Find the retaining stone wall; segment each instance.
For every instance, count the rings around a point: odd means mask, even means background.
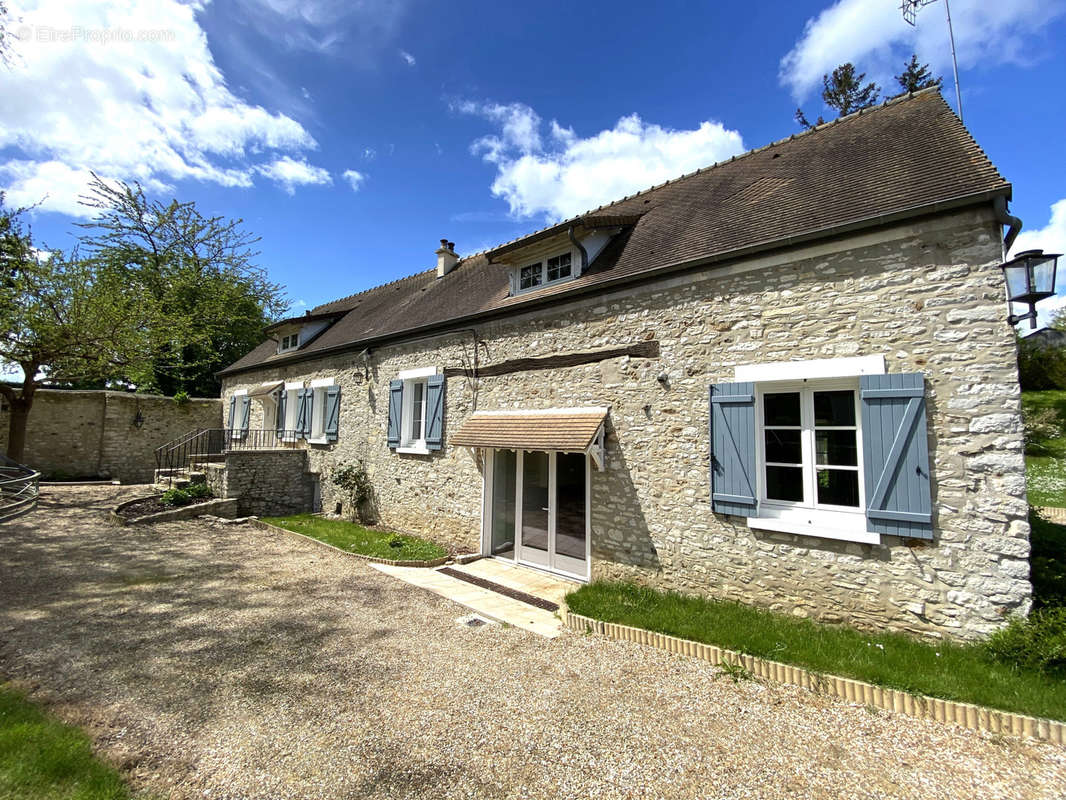
[[[346,502],[327,479],[333,464],[364,458],[374,483],[381,522],[462,549],[479,549],[482,465],[468,450],[447,446],[448,432],[475,409],[536,408],[609,405],[606,471],[592,473],[592,577],[632,579],[668,588],[757,604],[797,615],[864,626],[970,639],[986,634],[1030,606],[1028,525],[1014,334],[1004,320],[1000,228],[988,210],[958,213],[726,268],[712,269],[586,300],[560,304],[549,311],[479,324],[481,364],[658,339],[663,350],[659,359],[619,358],[579,367],[446,381],[445,449],[430,455],[396,455],[386,447],[388,382],[401,370],[426,366],[455,367],[472,364],[472,337],[469,331],[370,351],[368,372],[355,352],[238,375],[225,381],[224,403],[233,390],[269,381],[334,377],[342,387],[339,441],[334,445],[307,445],[310,468],[322,475],[324,508]],[[710,383],[733,380],[737,364],[883,354],[888,371],[925,373],[936,541],[918,543],[885,536],[879,546],[752,530],[743,519],[713,514],[709,500],[707,388]],[[252,427],[263,426],[261,404],[253,403]],[[664,387],[655,378],[664,370],[670,378]]]
[[[194,399],[180,406],[168,397],[103,390],[77,391],[42,389],[36,393],[28,421],[26,450],[23,460],[46,476],[60,478],[104,477],[131,483],[151,483],[155,468],[154,449],[195,428],[216,428],[222,425],[222,404],[218,398]],[[6,450],[10,412],[2,411],[0,415],[0,450]],[[139,410],[144,424],[139,428],[132,423]]]
[[[314,511],[317,476],[308,471],[307,453],[303,450],[284,450],[272,451],[246,450],[227,453],[225,463],[204,464],[207,485],[217,497],[238,498],[238,515],[275,516]]]

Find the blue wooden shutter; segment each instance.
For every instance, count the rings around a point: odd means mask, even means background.
[[[718,513],[745,516],[757,515],[756,484],[756,430],[754,382],[713,384],[710,388],[711,452],[711,486],[713,510]]]
[[[308,388],[303,390],[305,398],[305,406],[302,433],[305,438],[310,438],[312,433],[313,410],[314,404],[314,389]]]
[[[230,405],[227,426],[231,431],[235,428],[236,422],[236,407],[237,395],[232,395]]]
[[[308,415],[307,400],[305,389],[301,388],[296,390],[297,408],[295,427],[296,436],[301,436],[304,430]]]
[[[426,448],[430,450],[438,450],[442,449],[443,433],[444,400],[446,380],[444,375],[430,375],[427,381],[426,402],[426,423],[425,440]]]
[[[241,398],[240,421],[240,434],[242,439],[246,436],[249,428],[250,418],[250,410],[251,400],[246,394]]]
[[[324,417],[324,432],[327,439],[331,442],[337,441],[339,424],[340,390],[340,386],[329,386],[326,390],[325,396]]]
[[[283,387],[279,394],[277,404],[276,428],[278,437],[283,437],[285,434],[287,398],[287,392]]]
[[[401,420],[402,410],[403,380],[391,380],[389,391],[387,440],[389,448],[395,448],[399,446],[401,439]]]
[[[923,374],[919,373],[870,375],[860,377],[863,459],[868,528],[872,532],[912,538],[932,539],[931,493]]]

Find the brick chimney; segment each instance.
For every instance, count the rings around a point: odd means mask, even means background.
[[[450,242],[446,239],[440,239],[440,248],[435,251],[437,258],[437,277],[441,278],[453,269],[459,261],[459,257],[454,251],[454,242]]]

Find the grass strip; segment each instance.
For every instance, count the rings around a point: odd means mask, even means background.
[[[447,556],[447,550],[436,543],[417,537],[369,529],[352,522],[328,519],[310,514],[301,514],[281,517],[264,517],[263,521],[319,540],[345,551],[385,559],[403,561],[427,561]]]
[[[1027,491],[1029,503],[1036,506],[1066,507],[1066,436],[1043,439],[1031,443],[1026,452]],[[1028,391],[1022,393],[1023,412],[1027,417],[1042,409],[1053,409],[1057,414],[1060,422],[1066,429],[1066,391],[1056,390]]]
[[[856,679],[917,694],[1059,720],[1066,720],[1066,679],[1018,669],[993,661],[980,645],[944,643],[929,644],[907,635],[887,633],[873,634],[842,626],[828,625],[734,603],[664,592],[625,583],[591,582],[566,596],[569,611],[596,619],[647,629],[829,674]]]
[[[40,710],[21,693],[5,686],[0,686],[0,798],[26,800],[125,800],[131,796],[117,771],[103,763],[94,756],[89,737],[80,730],[57,721]]]

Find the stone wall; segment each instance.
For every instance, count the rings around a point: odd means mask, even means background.
[[[227,453],[224,463],[205,464],[206,483],[216,497],[237,498],[239,515],[275,516],[315,511],[318,476],[309,471],[307,451],[298,450],[244,450]]]
[[[228,378],[223,394],[269,381],[334,377],[342,388],[339,442],[307,446],[311,469],[322,474],[325,509],[344,502],[328,481],[331,465],[362,458],[372,476],[382,523],[463,549],[480,549],[481,464],[468,450],[447,446],[448,430],[477,410],[609,405],[606,471],[592,473],[592,577],[622,578],[756,604],[801,616],[932,635],[974,638],[999,627],[1008,615],[1029,609],[1027,510],[1014,336],[1003,317],[1000,228],[989,209],[959,213],[703,271],[478,326],[481,364],[658,339],[660,359],[619,358],[577,367],[446,381],[445,448],[430,455],[397,455],[386,447],[388,382],[402,369],[472,364],[473,334],[464,332],[371,350],[367,365],[354,352]],[[733,379],[738,364],[883,354],[889,372],[924,372],[933,478],[935,541],[922,544],[886,536],[872,545],[749,529],[744,520],[713,514],[709,504],[707,385]],[[262,426],[262,406],[253,403],[252,427]]]
[[[154,450],[159,446],[195,428],[216,428],[222,425],[222,406],[219,398],[193,399],[181,406],[168,397],[100,390],[96,391],[38,390],[29,417],[24,462],[42,472],[46,478],[111,478],[127,483],[146,483],[152,480],[155,467]],[[9,412],[0,411],[0,449],[7,449]],[[133,421],[139,411],[144,423],[138,428]]]

